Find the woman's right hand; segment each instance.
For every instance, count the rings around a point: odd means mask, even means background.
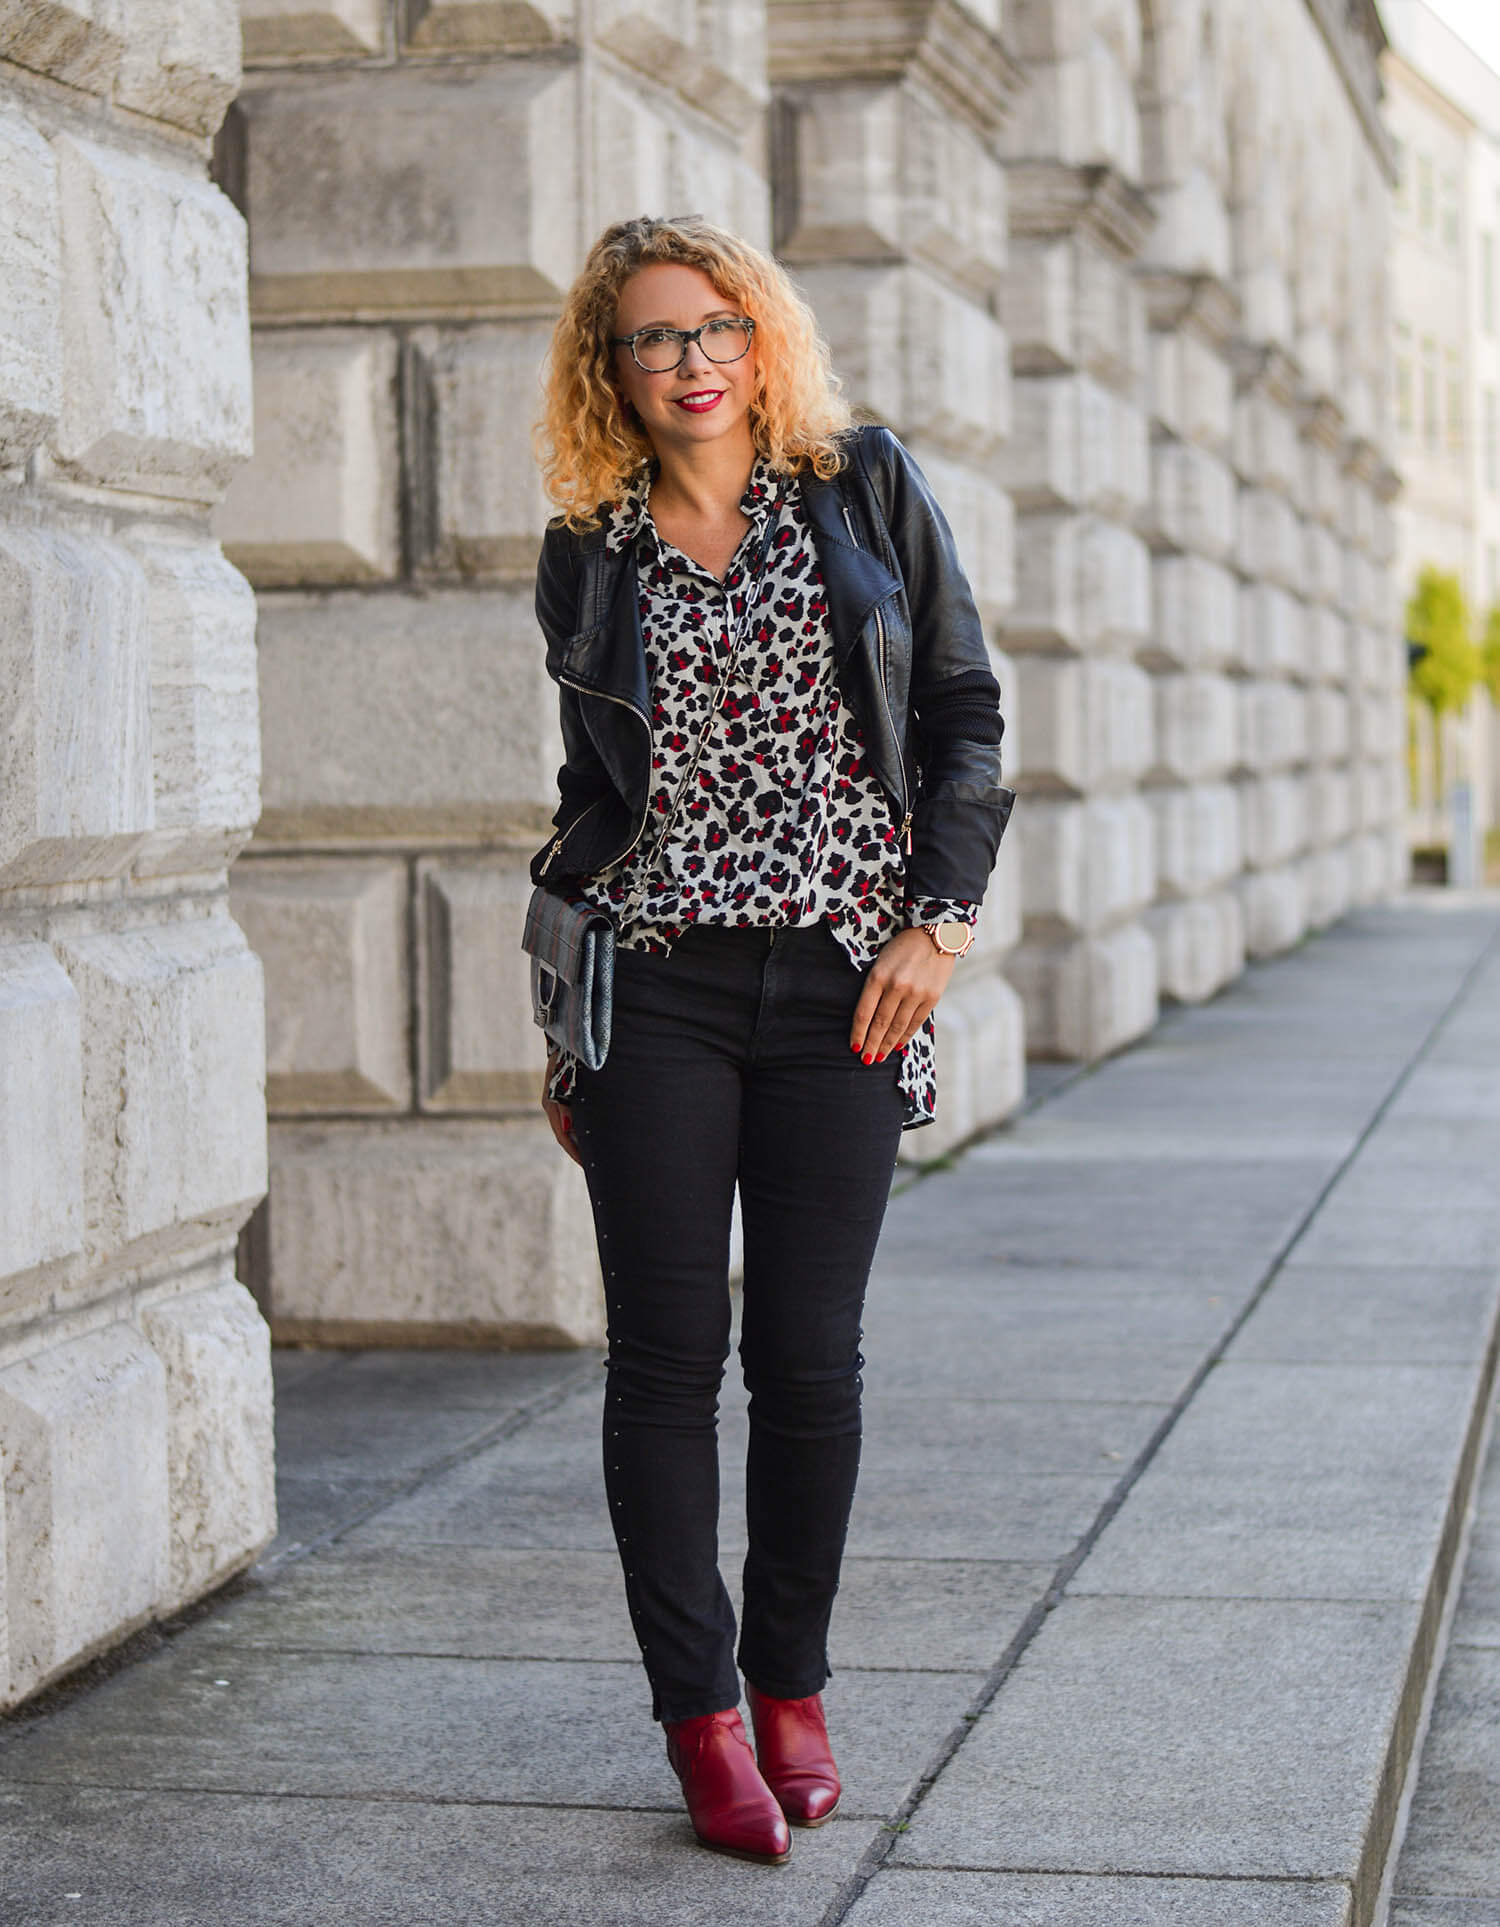
[[[573,1135],[572,1108],[546,1096],[556,1065],[556,1053],[549,1052],[542,1088],[542,1108],[556,1141],[573,1161],[581,1165],[582,1159]]]

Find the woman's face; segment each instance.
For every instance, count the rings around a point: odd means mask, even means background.
[[[651,374],[639,366],[627,346],[613,349],[615,380],[623,396],[633,405],[645,431],[659,455],[668,450],[684,452],[727,438],[743,442],[747,457],[754,452],[748,411],[754,388],[756,352],[754,341],[738,360],[717,363],[704,353],[701,341],[690,344],[676,369]],[[722,294],[701,270],[678,263],[655,263],[638,270],[621,288],[612,334],[625,337],[645,328],[661,327],[691,330],[714,320],[739,318],[743,312]]]

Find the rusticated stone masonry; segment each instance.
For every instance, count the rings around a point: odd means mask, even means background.
[[[221,147],[221,174],[249,216],[256,347],[256,460],[230,490],[219,524],[228,551],[259,589],[265,809],[252,849],[235,869],[234,908],[267,968],[272,1195],[247,1240],[247,1270],[283,1337],[572,1342],[599,1337],[602,1313],[583,1181],[553,1144],[536,1105],[543,1059],[519,949],[528,853],[544,838],[562,749],[531,606],[535,558],[547,511],[529,449],[539,362],[557,305],[599,226],[640,209],[693,208],[767,242],[765,16],[756,3],[580,7],[443,0],[393,7],[245,2],[247,81]]]
[[[854,404],[894,428],[920,462],[951,521],[980,609],[996,642],[994,669],[1008,692],[1015,679],[997,644],[1015,596],[1015,520],[1002,466],[1013,424],[1009,344],[999,308],[1007,264],[1006,180],[995,143],[1024,77],[981,11],[946,5],[898,9],[844,6],[837,0],[770,0],[769,47],[776,106],[772,184],[777,248],[813,302]],[[1001,972],[1019,933],[1019,830],[1006,839],[975,947],[937,1010],[939,1117],[905,1141],[905,1152],[929,1159],[1012,1111],[1024,1093],[1025,1052],[1020,998]],[[1006,739],[1007,781],[1019,779],[1019,730]]]
[[[269,1333],[233,1268],[236,1234],[266,1186],[261,969],[227,910],[226,869],[259,813],[254,597],[213,540],[208,513],[251,446],[245,224],[208,177],[208,142],[240,80],[234,0],[0,0],[0,1483],[0,1707],[18,1700],[141,1622],[174,1610],[241,1567],[274,1533]]]

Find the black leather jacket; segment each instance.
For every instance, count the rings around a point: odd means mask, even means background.
[[[799,479],[826,590],[840,692],[862,728],[871,767],[886,791],[907,850],[907,895],[981,901],[1014,798],[1000,783],[999,687],[989,667],[982,627],[946,521],[916,465],[889,430],[864,426],[848,433],[846,466],[827,483],[807,475]],[[600,871],[632,849],[644,826],[651,775],[650,707],[633,550],[607,553],[602,529],[573,533],[558,523],[547,530],[538,569],[535,609],[546,639],[548,673],[559,683],[565,756],[553,837],[531,862],[532,881],[554,884]]]

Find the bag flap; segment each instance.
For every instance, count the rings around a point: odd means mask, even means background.
[[[594,933],[611,928],[608,917],[590,906],[572,904],[540,887],[534,891],[527,907],[521,947],[545,968],[572,985],[581,982],[590,964],[590,952]]]

